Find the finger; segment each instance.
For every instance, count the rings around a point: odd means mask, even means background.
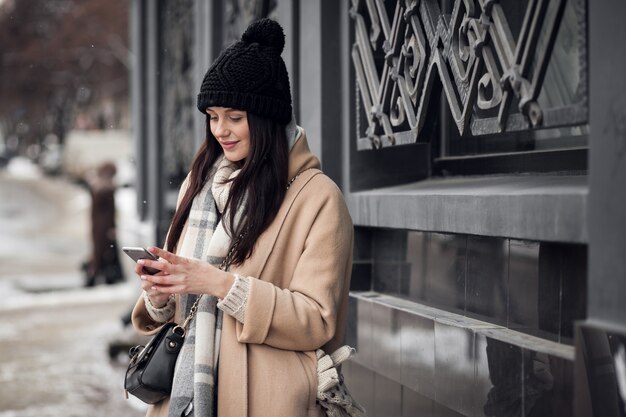
[[[137,264],[143,267],[152,268],[154,268],[162,272],[169,272],[169,267],[171,264],[167,262],[165,262],[161,260],[156,261],[144,259],[142,259],[137,261]],[[144,274],[149,272],[146,271],[142,272],[144,273]],[[160,272],[156,272],[156,273],[151,275],[159,274],[158,273]]]
[[[159,293],[151,288],[155,285],[153,283],[146,281],[142,281],[141,284],[141,288],[149,294],[147,295],[157,295],[155,294]]]
[[[146,293],[150,296],[157,297],[162,296],[165,294],[170,294],[176,292],[169,289],[173,286],[165,285],[156,285],[147,281],[142,281],[142,287]]]
[[[182,258],[170,252],[160,248],[156,247],[149,247],[148,250],[149,252],[166,260],[171,263],[175,264],[180,262]]]
[[[160,274],[162,275],[142,275],[141,278],[147,282],[151,283],[153,285],[163,285],[167,286],[177,284],[179,283],[174,276],[170,275]]]
[[[173,294],[184,293],[184,289],[182,286],[178,285],[153,285],[151,288],[152,291],[155,291],[162,294]]]

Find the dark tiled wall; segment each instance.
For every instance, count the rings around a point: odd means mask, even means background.
[[[400,230],[356,228],[355,245],[355,257],[352,290],[372,290],[386,294],[395,295],[555,341],[572,344],[574,321],[586,318],[586,289],[587,245],[525,241],[501,238],[445,234]]]
[[[375,296],[352,298],[350,325],[356,327],[355,338],[346,341],[359,352],[353,360],[344,365],[343,370],[349,389],[368,411],[369,416],[478,416],[533,416],[550,417],[573,416],[573,361],[547,353],[540,344],[527,348],[495,339],[486,332],[487,326],[463,327],[434,320],[377,302]]]

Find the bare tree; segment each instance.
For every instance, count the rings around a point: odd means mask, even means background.
[[[4,0],[0,5],[0,127],[4,136],[15,135],[19,137],[21,146],[39,142],[47,133],[53,133],[62,141],[73,124],[76,112],[97,109],[107,100],[125,109],[128,92],[128,24],[129,0]]]

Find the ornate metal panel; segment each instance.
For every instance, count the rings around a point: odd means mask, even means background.
[[[453,0],[452,14],[444,14],[438,0],[400,0],[396,2],[380,0],[353,0],[350,13],[354,21],[355,43],[351,49],[360,99],[368,128],[358,126],[360,150],[415,142],[423,128],[433,87],[440,83],[458,131],[463,135],[479,135],[538,128],[585,124],[587,120],[586,64],[586,0]],[[555,48],[557,36],[571,48]],[[551,72],[550,86],[544,83],[549,67]],[[569,85],[559,86],[560,79],[569,80]]]

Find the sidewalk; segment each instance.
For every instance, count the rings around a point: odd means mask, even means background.
[[[0,304],[0,417],[106,417],[139,417],[145,415],[146,405],[134,399],[126,400],[123,394],[123,375],[128,361],[124,353],[111,360],[109,356],[109,342],[132,334],[131,329],[122,329],[121,317],[133,304],[139,293],[139,286],[131,277],[132,261],[124,259],[128,282],[116,285],[83,288],[80,264],[89,253],[88,229],[89,197],[85,190],[61,178],[43,177],[33,170],[24,169],[16,172],[0,171],[0,289],[3,298]],[[134,203],[123,198],[119,201],[129,207],[118,208],[118,217],[123,224]]]
[[[120,318],[135,298],[135,290],[128,284],[112,286],[27,296],[0,307],[0,417],[82,417],[86,416],[101,417],[119,416],[138,417],[145,415],[146,405],[132,398],[126,401],[123,395],[123,377],[126,364],[124,355],[120,355],[119,359],[109,360],[109,342],[123,334]]]

